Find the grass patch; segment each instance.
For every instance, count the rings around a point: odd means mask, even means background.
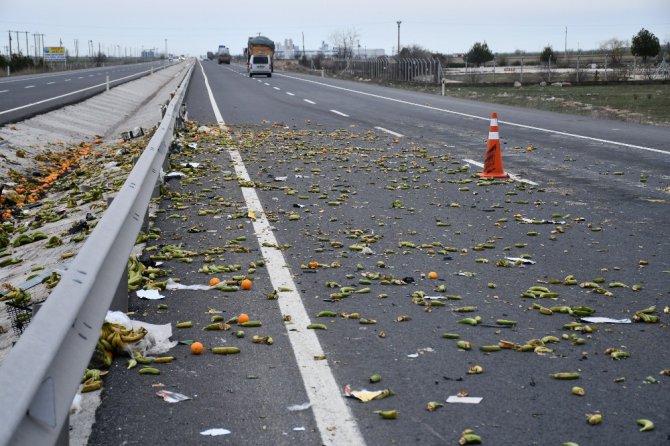
[[[520,88],[506,87],[450,87],[445,90],[445,95],[493,103],[525,107],[529,108],[641,123],[670,126],[670,84],[638,85],[596,85],[563,87],[531,85]]]

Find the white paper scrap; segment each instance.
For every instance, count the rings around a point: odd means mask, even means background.
[[[582,321],[592,323],[605,323],[622,324],[627,324],[633,322],[629,319],[616,319],[605,317],[584,317],[579,319]]]
[[[442,296],[439,295],[435,296],[424,296],[423,299],[426,300],[440,300],[449,299],[445,296]]]
[[[165,296],[160,294],[159,290],[146,290],[142,289],[144,290],[137,290],[136,293],[139,298],[151,300],[157,300],[165,298]]]
[[[516,262],[520,262],[524,264],[535,264],[536,262],[532,260],[523,258],[511,257],[506,257],[506,260],[516,263]]]
[[[166,287],[167,290],[209,290],[214,288],[208,285],[197,284],[193,285],[186,285],[176,282],[172,279],[168,279]]]
[[[215,436],[226,435],[231,433],[229,430],[221,428],[213,428],[199,433],[202,435],[211,436]]]
[[[175,403],[183,401],[190,400],[191,398],[185,395],[175,392],[165,390],[161,390],[156,393],[156,395],[163,398],[167,402],[171,403]]]
[[[447,398],[446,402],[449,403],[459,403],[474,404],[478,404],[482,401],[483,397],[461,397],[456,395],[452,395]]]

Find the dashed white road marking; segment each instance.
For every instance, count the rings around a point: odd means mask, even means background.
[[[330,110],[331,112],[344,117],[348,117],[350,116],[346,114],[337,110],[332,109]]]
[[[28,89],[33,88],[36,86],[34,85],[27,85],[29,86],[25,86],[24,89]]]
[[[331,88],[394,102],[455,115],[490,122],[490,117],[483,117],[427,105],[412,102],[357,90],[329,84],[321,82],[283,74],[277,74],[280,76],[315,84]],[[498,122],[506,125],[553,134],[581,139],[624,147],[626,147],[658,153],[666,155],[670,155],[670,151],[658,149],[621,142],[555,130],[512,122],[499,120]]]
[[[273,89],[280,91],[280,88],[275,86],[274,85]]]
[[[291,96],[295,96],[295,94],[290,92],[286,92],[287,95]]]
[[[511,172],[506,172],[509,176],[509,177],[515,181],[524,183],[529,184],[534,186],[538,186],[540,184],[529,180],[525,179],[515,174],[509,173]],[[473,160],[471,159],[463,159],[464,162],[483,168],[484,164]]]
[[[55,82],[53,81],[49,82],[48,81],[47,85],[55,84]]]
[[[303,99],[303,101],[308,103],[314,105],[317,103],[308,99]]]
[[[4,93],[10,91],[8,90],[0,90],[0,93]]]
[[[291,291],[281,292],[281,298],[277,300],[281,314],[291,314],[291,325],[287,327],[287,334],[296,358],[297,366],[302,378],[321,437],[322,443],[328,445],[365,445],[365,441],[334,377],[327,360],[315,361],[314,356],[324,354],[315,331],[305,329],[311,322],[295,282],[281,250],[275,248],[278,244],[255,189],[248,187],[241,187],[248,211],[254,212],[257,218],[252,223],[274,289],[287,289]],[[250,181],[250,177],[238,150],[229,147],[228,152],[234,164],[235,171],[239,179]],[[225,123],[215,101],[202,65],[198,62],[202,71],[214,113],[220,128],[225,129]]]
[[[379,130],[390,134],[397,137],[403,137],[404,135],[390,130],[383,127],[378,126],[374,127]]]

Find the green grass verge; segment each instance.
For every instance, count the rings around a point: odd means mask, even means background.
[[[670,84],[638,85],[602,85],[576,86],[565,87],[531,85],[520,88],[487,86],[483,87],[449,87],[445,89],[445,95],[499,104],[518,106],[536,109],[648,124],[670,126]],[[440,90],[436,87],[435,92],[439,94]]]

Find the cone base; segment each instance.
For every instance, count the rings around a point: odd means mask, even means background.
[[[480,178],[487,178],[500,179],[509,178],[508,174],[504,172],[502,173],[486,173],[482,172],[478,174]]]

